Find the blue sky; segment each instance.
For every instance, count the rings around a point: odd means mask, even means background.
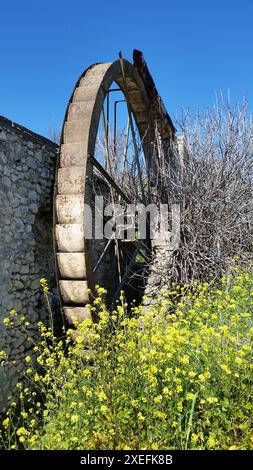
[[[202,110],[214,102],[216,93],[229,91],[233,99],[247,97],[252,112],[253,104],[253,90],[252,85],[253,71],[252,50],[253,0],[155,0],[130,0],[124,1],[106,0],[13,0],[1,2],[0,15],[1,40],[0,45],[0,114],[5,116],[43,135],[47,135],[49,128],[60,129],[69,96],[78,77],[87,66],[95,62],[116,60],[121,49],[125,58],[131,59],[133,47],[142,50],[159,91],[170,114],[179,113],[183,105],[194,110],[199,106]]]

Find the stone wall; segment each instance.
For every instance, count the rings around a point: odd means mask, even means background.
[[[24,335],[18,330],[10,332],[2,323],[3,318],[12,308],[28,316],[31,324],[35,324],[39,319],[45,317],[45,306],[40,287],[40,277],[46,277],[49,281],[51,289],[55,288],[54,262],[52,242],[52,216],[53,186],[56,158],[58,147],[55,143],[28,130],[0,116],[0,350],[5,350],[17,363],[17,369],[0,367],[0,410],[6,401],[7,394],[17,379],[17,372],[22,370],[22,361],[27,345]]]

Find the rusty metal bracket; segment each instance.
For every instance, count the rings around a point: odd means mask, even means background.
[[[176,131],[172,121],[160,96],[158,92],[153,79],[150,73],[142,52],[134,48],[133,55],[133,65],[137,70],[143,82],[147,92],[151,105],[154,118],[157,124],[158,130],[163,140],[174,139]]]

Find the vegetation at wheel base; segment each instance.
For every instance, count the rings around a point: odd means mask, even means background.
[[[67,341],[60,340],[53,336],[52,328],[39,324],[41,340],[34,348],[33,354],[27,356],[24,377],[17,385],[18,397],[12,401],[2,423],[2,444],[7,449],[23,448],[28,449],[253,449],[252,420],[252,354],[251,343],[253,332],[252,314],[253,308],[253,275],[251,270],[247,272],[234,268],[229,280],[223,277],[219,288],[212,283],[195,284],[194,288],[176,286],[143,316],[141,307],[132,308],[132,317],[127,316],[123,304],[110,314],[103,303],[104,289],[98,288],[98,297],[90,308],[100,317],[97,323],[87,320],[68,333]],[[28,325],[25,318],[19,318],[13,310],[5,322],[11,328],[20,321],[25,329]],[[44,290],[47,296],[47,286],[44,280]],[[2,352],[2,364],[6,360]]]

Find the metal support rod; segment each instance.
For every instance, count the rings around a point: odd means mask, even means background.
[[[122,103],[127,101],[125,100],[116,100],[114,103],[114,157],[116,162],[117,154],[117,107],[118,103]]]
[[[106,128],[105,126],[106,132],[105,130],[106,134],[106,139],[108,143],[109,135],[109,128],[110,106],[109,93],[107,93],[106,98]]]
[[[128,146],[129,138],[130,122],[129,117],[128,117],[126,133],[126,139],[123,154],[122,171],[123,176],[125,172],[125,168],[127,156]]]
[[[102,121],[104,133],[105,145],[105,154],[106,152],[105,161],[105,167],[107,172],[109,168],[110,173],[112,174],[111,164],[110,159],[110,152],[108,138],[108,133],[107,135],[108,130],[108,126],[106,123],[105,117],[104,106],[102,108]]]

